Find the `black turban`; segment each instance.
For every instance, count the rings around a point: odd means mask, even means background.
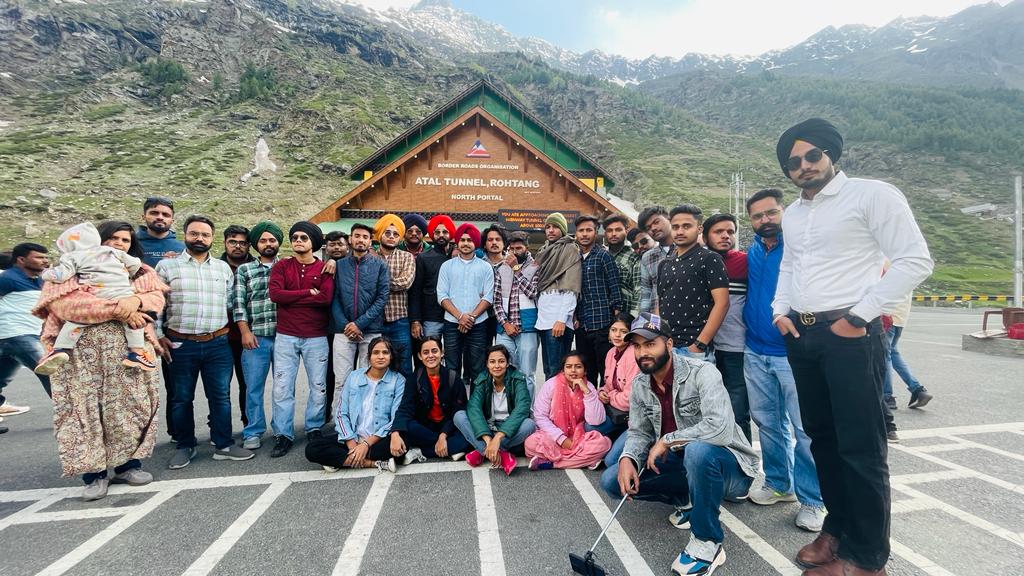
[[[791,154],[793,146],[798,139],[814,145],[825,152],[829,156],[833,163],[839,160],[842,154],[843,144],[843,138],[834,125],[826,120],[818,118],[811,118],[789,128],[780,136],[776,149],[777,157],[784,173],[788,178],[789,172],[785,165]]]
[[[313,250],[315,251],[320,250],[324,243],[323,233],[317,225],[307,221],[298,221],[289,229],[289,237],[296,232],[303,232],[307,234],[311,240]]]

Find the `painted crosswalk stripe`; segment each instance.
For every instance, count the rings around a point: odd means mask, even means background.
[[[472,475],[474,490],[479,546],[479,554],[481,566],[481,576],[505,576],[506,572],[497,519],[495,504],[491,488],[489,466],[473,469]]]
[[[389,473],[381,473],[375,479],[351,530],[332,574],[334,576],[356,576],[359,572],[361,563],[375,525],[395,476]]]
[[[286,482],[275,482],[268,487],[252,504],[245,512],[230,525],[218,539],[214,541],[194,563],[184,572],[182,576],[204,576],[210,573],[214,568],[246,532],[291,484]]]
[[[623,565],[631,576],[650,576],[654,574],[632,541],[616,520],[609,528],[606,534],[606,538],[618,555]],[[565,471],[572,483],[580,494],[588,508],[600,526],[604,526],[611,516],[611,512],[582,471],[573,469]]]
[[[890,538],[890,546],[893,553],[901,557],[916,567],[930,576],[955,576],[953,573],[939,566],[932,561],[899,542]]]
[[[761,537],[748,526],[724,508],[720,508],[720,519],[723,525],[727,528],[745,543],[777,572],[784,576],[800,576],[803,571]]]

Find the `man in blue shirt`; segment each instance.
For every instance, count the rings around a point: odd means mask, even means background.
[[[475,251],[480,246],[481,233],[473,224],[464,223],[455,230],[456,256],[445,262],[440,267],[437,284],[437,301],[445,311],[443,332],[446,367],[463,376],[463,381],[472,383],[478,374],[484,371],[486,340],[486,312],[493,302],[494,284],[494,269],[487,261],[476,258]]]
[[[184,251],[185,247],[183,241],[177,240],[172,228],[174,217],[174,208],[173,203],[170,199],[163,197],[150,197],[144,202],[143,225],[139,227],[136,234],[143,251],[143,262],[154,268],[160,260],[170,257],[176,257]]]
[[[825,515],[814,461],[810,449],[810,440],[803,429],[794,377],[788,361],[785,341],[773,323],[772,306],[783,253],[782,218],[783,213],[782,192],[776,189],[763,189],[747,199],[746,207],[751,225],[756,235],[747,255],[748,269],[748,290],[742,316],[746,324],[744,360],[744,374],[752,419],[757,424],[765,474],[763,485],[750,491],[749,500],[761,505],[798,501],[801,505],[795,521],[798,527],[815,532],[820,532]]]
[[[28,412],[29,407],[12,405],[3,395],[3,389],[12,381],[19,364],[33,370],[44,353],[39,339],[43,322],[31,313],[39,298],[42,285],[40,274],[49,266],[46,247],[32,243],[22,243],[14,247],[11,253],[13,267],[0,274],[0,418]],[[50,385],[48,376],[37,375],[46,393],[50,396]]]

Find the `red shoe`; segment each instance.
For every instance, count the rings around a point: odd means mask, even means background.
[[[502,466],[507,476],[511,474],[513,470],[517,467],[517,462],[516,457],[507,451],[499,451]]]
[[[468,453],[465,457],[466,462],[472,467],[476,467],[484,462],[484,457],[479,451],[475,450]]]

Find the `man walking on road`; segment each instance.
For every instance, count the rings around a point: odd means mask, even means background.
[[[782,224],[787,236],[773,308],[774,322],[785,339],[798,393],[805,430],[809,436],[827,513],[820,536],[798,552],[797,561],[809,576],[855,576],[884,574],[889,555],[890,491],[882,397],[886,348],[880,315],[895,306],[931,273],[933,265],[927,246],[903,193],[886,182],[848,177],[834,166],[843,152],[843,138],[831,123],[815,117],[787,129],[779,139],[776,151],[783,172],[801,191],[800,197],[786,209]],[[887,257],[893,265],[882,278],[882,267]]]
[[[11,254],[13,266],[0,274],[0,418],[16,415],[29,411],[30,407],[15,405],[7,401],[3,394],[4,389],[13,379],[19,364],[33,370],[45,353],[39,339],[44,322],[31,313],[41,295],[42,281],[39,275],[49,266],[46,247],[32,243],[23,243],[15,246]],[[47,395],[51,395],[49,377],[36,374]]]

